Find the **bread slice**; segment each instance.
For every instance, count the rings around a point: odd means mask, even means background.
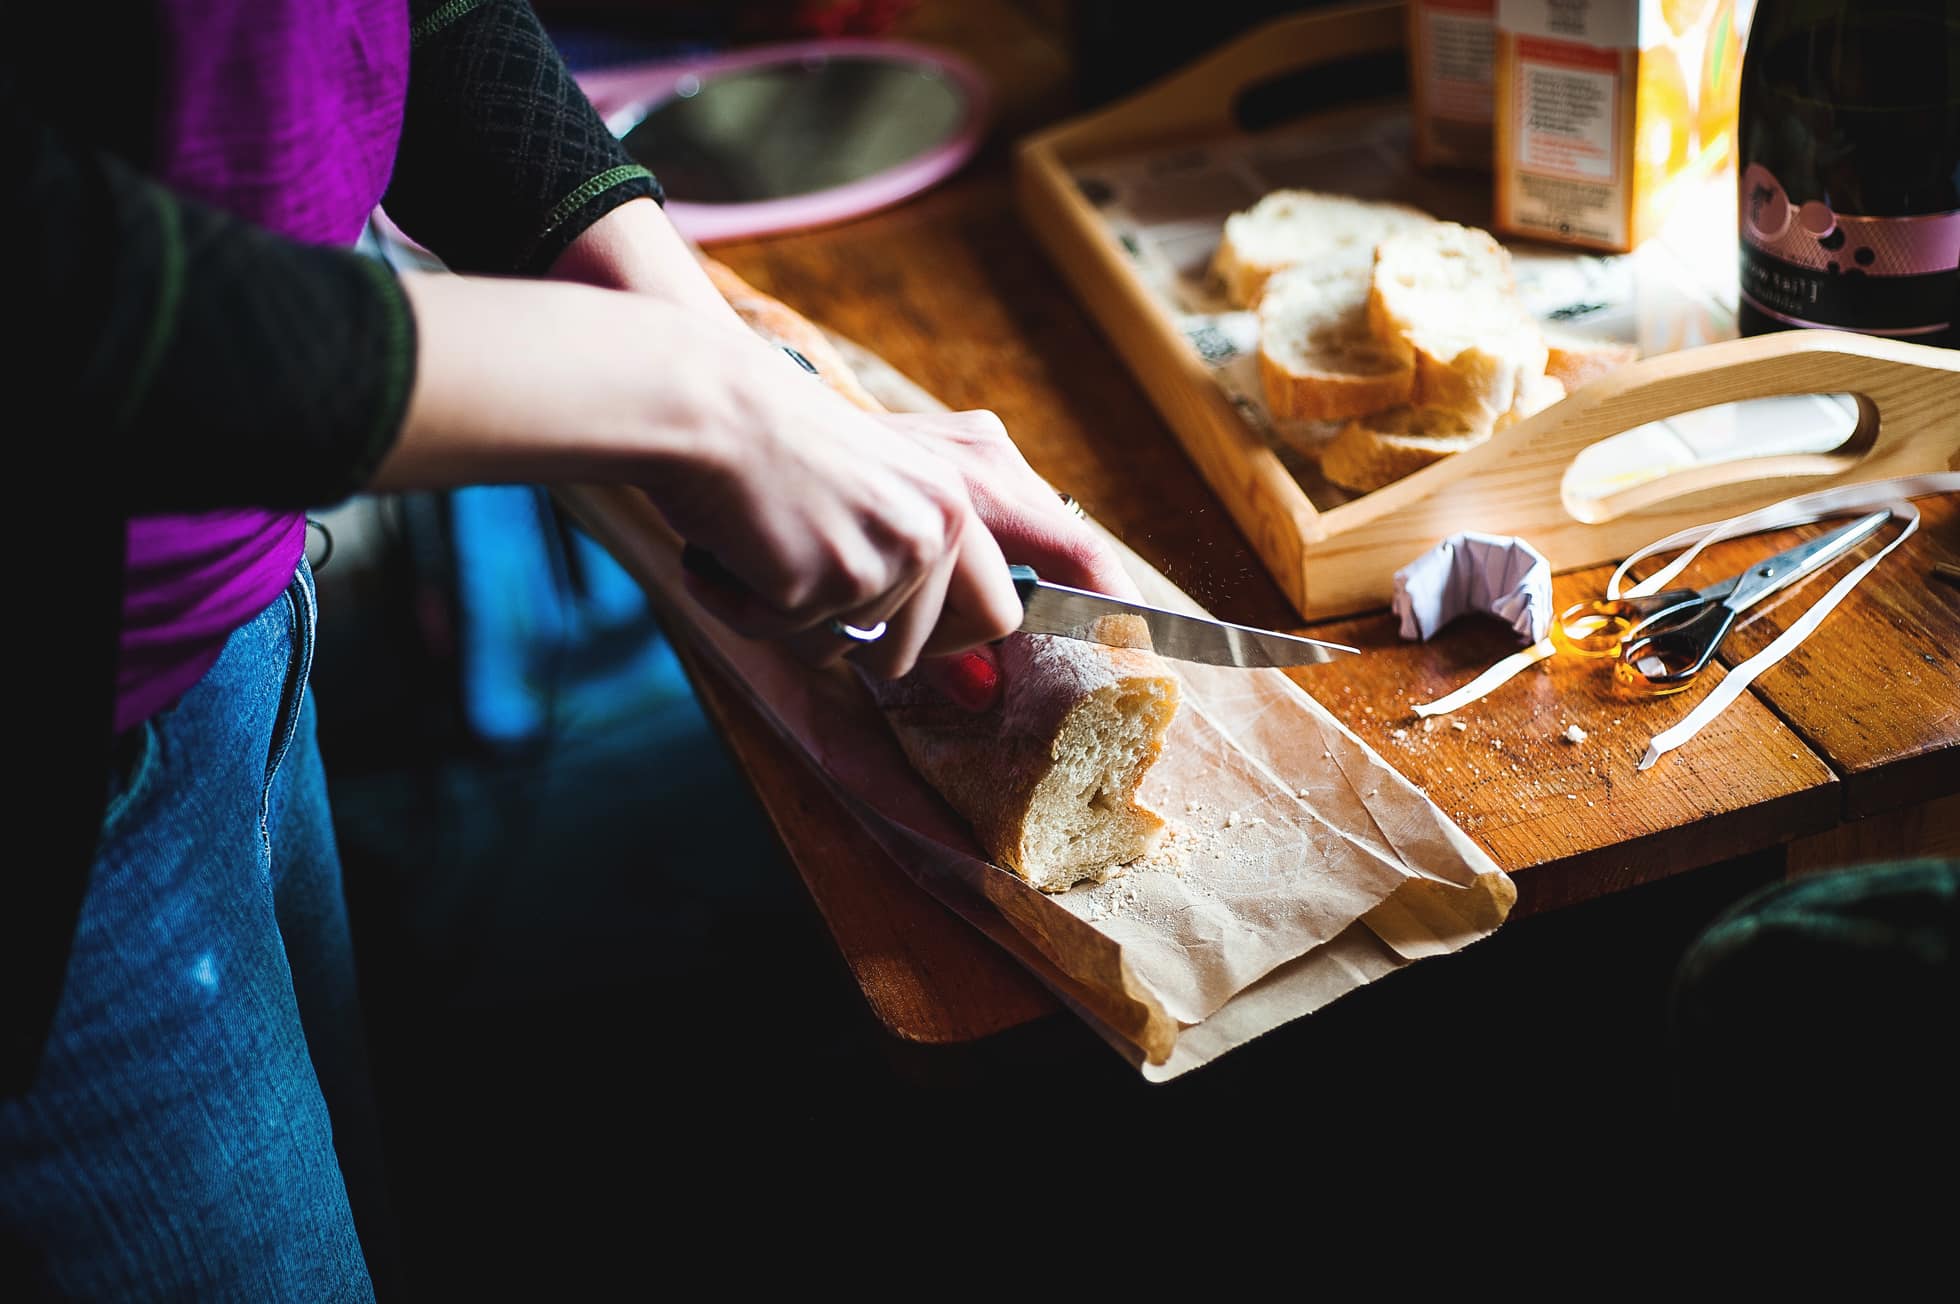
[[[1371,492],[1435,462],[1484,442],[1489,433],[1466,429],[1457,414],[1441,408],[1404,406],[1348,423],[1320,452],[1321,473],[1332,483],[1359,492]]]
[[[1164,833],[1164,819],[1135,800],[1145,773],[1158,757],[1179,701],[1179,680],[1150,652],[1045,635],[1015,634],[997,646],[1004,691],[997,705],[978,715],[950,703],[920,674],[868,685],[911,763],[969,823],[991,858],[1043,891],[1063,891],[1081,881],[1100,881],[1114,868],[1147,855]],[[825,382],[862,409],[883,410],[820,331],[800,314],[750,286],[725,266],[703,258],[709,277],[746,323],[771,343],[798,351]],[[1119,642],[1147,641],[1138,629]]]
[[[1548,375],[1527,378],[1522,387],[1518,400],[1512,409],[1497,420],[1494,429],[1504,429],[1550,407],[1566,396],[1566,387],[1558,380]]]
[[[1258,307],[1260,337],[1259,368],[1270,412],[1279,419],[1329,420],[1361,416],[1409,401],[1414,381],[1413,364],[1376,339],[1367,320],[1369,278],[1366,269],[1357,267],[1330,277],[1309,264],[1280,271],[1268,283]]]
[[[1005,688],[1002,702],[979,716],[950,704],[917,675],[872,689],[911,763],[969,823],[992,859],[1042,891],[1058,892],[1084,881],[1101,881],[1116,867],[1148,855],[1165,831],[1162,817],[1136,801],[1144,775],[1160,754],[1179,699],[1179,683],[1153,653],[1094,645],[1056,636],[1015,634],[998,647]]]
[[[1474,430],[1464,425],[1460,414],[1446,408],[1403,406],[1349,422],[1319,453],[1322,472],[1331,483],[1362,492],[1372,491],[1433,463],[1484,442],[1490,432]],[[1565,397],[1566,389],[1559,381],[1543,374],[1525,379],[1514,407],[1496,419],[1492,429],[1503,429],[1536,414]]]
[[[1598,340],[1547,330],[1545,336],[1548,352],[1545,373],[1561,383],[1568,393],[1619,367],[1638,358],[1637,346],[1616,341]]]
[[[1328,279],[1371,264],[1376,243],[1391,235],[1436,224],[1434,218],[1407,205],[1304,190],[1278,190],[1265,195],[1252,208],[1228,217],[1212,266],[1214,275],[1223,283],[1228,300],[1241,309],[1255,306],[1268,279],[1287,267],[1306,264]]]
[[[1413,366],[1412,404],[1454,413],[1468,431],[1489,432],[1499,418],[1515,409],[1526,383],[1544,373],[1547,351],[1541,330],[1517,297],[1509,254],[1486,231],[1438,221],[1426,228],[1388,236],[1376,247],[1368,305],[1369,322],[1376,336]]]

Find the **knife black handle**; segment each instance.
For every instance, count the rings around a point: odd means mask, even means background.
[[[695,544],[689,543],[682,548],[681,562],[684,569],[700,578],[735,594],[754,597],[747,585],[731,571],[726,568],[713,553]]]
[[[1039,586],[1039,577],[1032,567],[1017,564],[1009,566],[1009,574],[1014,584],[1019,598],[1024,608]]]

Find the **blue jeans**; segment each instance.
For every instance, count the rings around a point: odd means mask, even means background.
[[[31,1093],[0,1104],[0,1215],[55,1291],[85,1298],[143,1299],[364,1300],[374,1296],[335,1146],[337,1122],[352,1176],[378,1170],[345,906],[308,685],[316,611],[312,575],[303,563],[286,593],[229,638],[218,662],[178,704],[142,725],[118,767],[50,1041]]]

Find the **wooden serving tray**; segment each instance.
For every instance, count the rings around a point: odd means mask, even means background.
[[[1403,49],[1406,26],[1402,3],[1374,3],[1286,18],[1267,25],[1128,100],[1031,136],[1017,148],[1015,193],[1027,221],[1302,616],[1312,620],[1381,606],[1392,596],[1392,572],[1451,532],[1475,529],[1522,536],[1562,571],[1615,561],[1663,534],[1834,484],[1960,468],[1960,356],[1944,349],[1838,332],[1802,331],[1700,344],[1631,363],[1480,445],[1368,495],[1319,507],[1270,441],[1249,422],[1181,328],[1173,305],[1153,286],[1077,182],[1082,165],[1158,151],[1171,144],[1255,140],[1238,126],[1235,109],[1244,93],[1305,69],[1381,59]],[[1856,402],[1856,427],[1830,452],[1782,453],[1694,465],[1615,491],[1589,490],[1573,472],[1579,454],[1623,432],[1718,404],[1780,396],[1842,393]],[[1303,126],[1297,121],[1255,139],[1278,138]]]

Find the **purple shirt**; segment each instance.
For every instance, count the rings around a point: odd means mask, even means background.
[[[405,0],[157,0],[162,55],[153,176],[177,192],[303,242],[352,245],[387,186],[399,138],[408,72],[408,18]],[[191,515],[136,518],[129,523],[116,716],[118,732],[173,704],[215,661],[230,633],[257,615],[289,585],[304,547],[304,519],[299,513],[235,509]]]

